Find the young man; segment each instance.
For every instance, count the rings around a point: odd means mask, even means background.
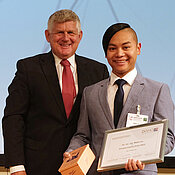
[[[79,116],[79,111],[82,94],[84,87],[95,83],[108,77],[108,71],[105,65],[93,60],[80,56],[75,53],[83,35],[82,32],[79,18],[72,10],[60,10],[51,15],[48,21],[48,28],[45,32],[45,36],[51,47],[51,51],[48,53],[38,55],[17,61],[17,71],[14,79],[9,87],[9,95],[7,99],[3,120],[3,129],[5,148],[5,166],[10,168],[12,175],[55,175],[59,174],[58,169],[62,163],[63,154],[68,146],[71,139],[77,128],[77,123]]]
[[[127,117],[127,113],[136,113],[136,108],[139,104],[141,107],[141,114],[148,116],[148,122],[158,121],[159,120],[168,119],[169,121],[168,133],[166,143],[165,154],[169,153],[173,149],[175,140],[173,130],[174,132],[174,106],[171,98],[169,89],[166,84],[157,82],[143,77],[137,73],[135,66],[138,54],[140,56],[141,45],[138,41],[135,31],[126,23],[118,23],[109,27],[106,31],[103,37],[103,46],[106,58],[107,58],[108,62],[112,68],[111,76],[109,78],[89,87],[85,88],[82,99],[80,111],[80,116],[78,124],[78,128],[76,133],[71,140],[71,141],[66,153],[64,153],[64,158],[70,158],[69,152],[86,144],[90,144],[92,150],[95,154],[96,158],[92,166],[89,171],[89,175],[101,174],[97,172],[97,165],[99,157],[104,134],[106,130],[110,130],[112,129],[126,127]],[[138,160],[129,159],[125,166],[125,169],[105,172],[101,173],[104,175],[132,174],[147,175],[157,175],[157,169],[156,164],[152,164],[144,165]],[[118,90],[122,90],[124,94],[121,99],[123,107],[119,108],[119,102],[116,106],[116,99],[118,99],[122,96],[117,96]],[[122,88],[118,83],[119,81],[124,82]]]

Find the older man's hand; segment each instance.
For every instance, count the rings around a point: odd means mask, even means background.
[[[20,171],[18,172],[13,173],[10,175],[27,175],[25,171]]]

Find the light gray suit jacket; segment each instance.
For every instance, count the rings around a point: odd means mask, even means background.
[[[77,132],[73,137],[67,150],[73,150],[86,144],[90,144],[91,148],[96,156],[96,159],[89,171],[89,175],[93,175],[97,174],[96,170],[99,157],[104,134],[106,130],[115,129],[107,99],[107,90],[109,82],[109,79],[106,79],[98,83],[88,87],[84,89],[81,105],[79,122]],[[127,114],[130,113],[136,113],[136,106],[139,105],[141,106],[141,114],[149,116],[149,122],[165,119],[169,119],[169,125],[167,138],[166,145],[165,154],[169,153],[173,149],[175,141],[174,134],[174,107],[173,102],[170,95],[170,91],[167,85],[163,83],[161,83],[145,78],[138,74],[131,88],[123,108],[118,124],[117,128],[121,128],[126,126]],[[145,169],[138,174],[156,174],[157,170],[156,164],[150,164],[145,166]],[[103,175],[107,175],[112,174],[112,172],[104,172]],[[139,172],[133,172],[129,174],[132,174]]]

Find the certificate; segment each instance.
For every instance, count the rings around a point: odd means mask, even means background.
[[[109,130],[105,132],[103,143],[99,160],[98,165],[97,171],[107,171],[111,170],[124,168],[125,164],[128,160],[128,159],[132,159],[139,160],[146,164],[163,162],[164,160],[164,152],[166,140],[168,124],[168,120],[161,120],[163,121],[158,121],[150,123],[135,126],[118,129],[113,130]]]

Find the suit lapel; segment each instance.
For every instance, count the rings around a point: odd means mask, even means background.
[[[139,104],[136,104],[136,100],[138,99],[139,95],[143,89],[144,87],[143,77],[142,76],[138,74],[136,77],[136,78],[133,84],[129,93],[126,101],[121,114],[119,121],[117,128],[118,126],[118,128],[125,127],[127,118],[127,115],[130,110],[131,107],[135,105],[136,106]]]
[[[65,119],[67,119],[65,114],[64,105],[63,103],[61,91],[58,78],[57,72],[56,70],[54,58],[51,52],[49,52],[50,53],[46,54],[46,56],[41,58],[40,60],[42,69],[48,83],[50,89],[53,95],[55,100],[59,107],[61,112],[62,112],[63,116],[65,116]]]
[[[76,110],[77,112],[79,109],[80,104],[83,91],[84,87],[86,87],[89,83],[89,77],[87,72],[88,72],[87,68],[86,67],[86,61],[85,59],[81,59],[81,57],[77,55],[75,55],[75,60],[77,65],[77,69],[78,83],[78,93],[72,109],[71,114],[74,114]],[[70,116],[68,120],[68,121],[72,119],[75,116],[71,115]]]
[[[77,66],[77,70],[78,82],[79,94],[82,94],[84,87],[85,87],[89,84],[89,80],[88,71],[86,65],[87,63],[85,59],[81,59],[81,57],[77,55],[75,55],[75,58]]]
[[[107,98],[107,90],[109,82],[109,78],[103,81],[104,83],[100,85],[101,87],[99,89],[98,96],[100,104],[102,107],[102,109],[112,129],[114,129],[114,124],[112,119],[112,115],[110,110]]]

